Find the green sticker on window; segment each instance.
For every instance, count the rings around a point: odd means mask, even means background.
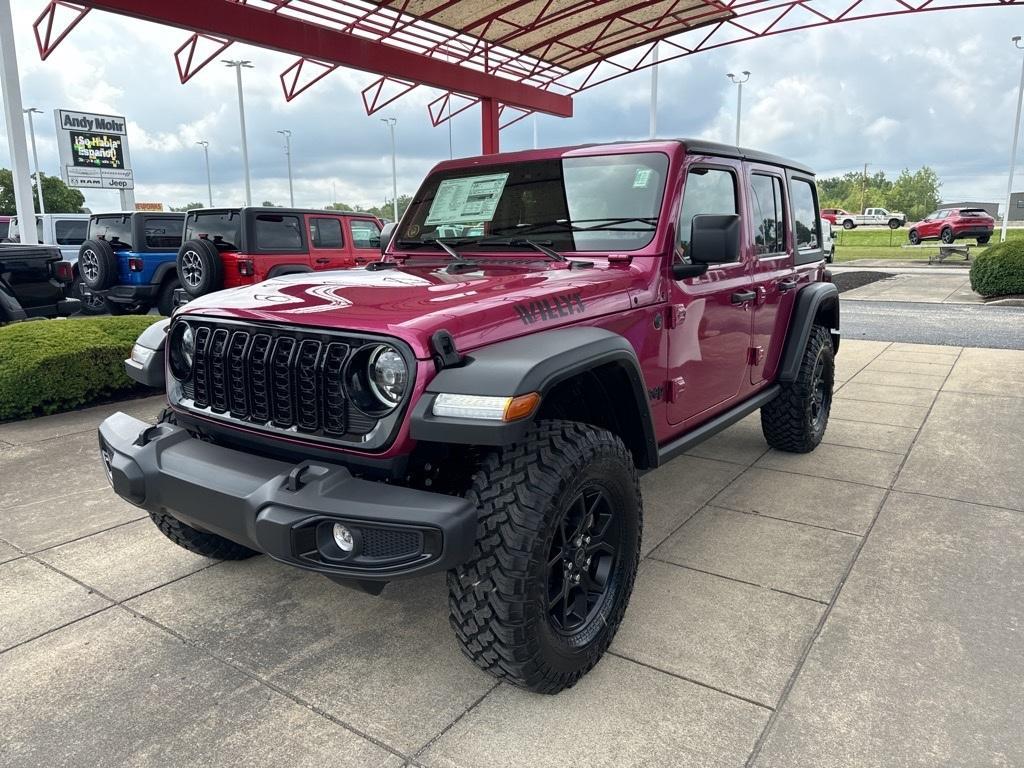
[[[633,188],[646,188],[648,185],[653,172],[651,168],[642,167],[644,168],[637,168],[634,175]]]

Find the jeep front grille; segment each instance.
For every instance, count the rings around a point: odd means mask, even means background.
[[[373,417],[358,410],[347,396],[344,383],[345,367],[351,355],[364,345],[378,343],[370,339],[290,328],[262,327],[252,324],[212,322],[189,316],[186,320],[195,328],[196,345],[192,377],[182,385],[179,406],[262,430],[291,432],[332,442],[364,442],[380,421],[393,419]]]

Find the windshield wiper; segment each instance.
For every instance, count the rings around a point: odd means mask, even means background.
[[[450,246],[455,245],[461,245],[475,243],[476,239],[462,239],[454,240],[450,243],[438,238],[424,238],[417,240],[397,240],[398,247],[419,247],[425,245],[433,245],[438,247],[451,257],[451,261],[446,271],[453,273],[461,269],[473,269],[478,267],[477,263],[466,259]]]
[[[526,246],[543,254],[554,261],[564,262],[568,260],[560,253],[549,247],[551,241],[537,241],[524,238],[514,238],[484,237],[477,240],[474,244],[481,245],[502,245],[514,247]]]
[[[586,232],[607,230],[624,231],[648,231],[648,229],[624,228],[616,225],[630,223],[640,223],[652,228],[657,225],[658,217],[605,217],[590,219],[578,219],[574,220],[562,219],[505,227],[493,230],[495,234],[503,233],[526,234],[545,231],[545,229],[555,228],[550,231]],[[581,223],[603,222],[599,225],[587,226],[577,226]]]

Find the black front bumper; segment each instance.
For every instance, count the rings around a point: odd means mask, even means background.
[[[183,428],[169,424],[150,425],[120,412],[104,420],[98,431],[103,462],[114,490],[128,501],[147,510],[164,511],[195,528],[221,536],[292,565],[344,579],[380,581],[450,569],[470,557],[476,534],[476,509],[462,498],[355,478],[345,467],[317,460],[295,464],[257,456],[195,439]],[[352,553],[341,552],[331,534],[337,522],[349,529],[356,543]]]

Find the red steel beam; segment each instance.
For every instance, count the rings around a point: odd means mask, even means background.
[[[570,118],[573,112],[571,97],[546,91],[518,82],[421,55],[401,48],[227,0],[83,0],[82,4],[97,9],[208,34],[346,67],[418,82],[429,86],[485,98],[500,97],[501,101],[524,109]]]

